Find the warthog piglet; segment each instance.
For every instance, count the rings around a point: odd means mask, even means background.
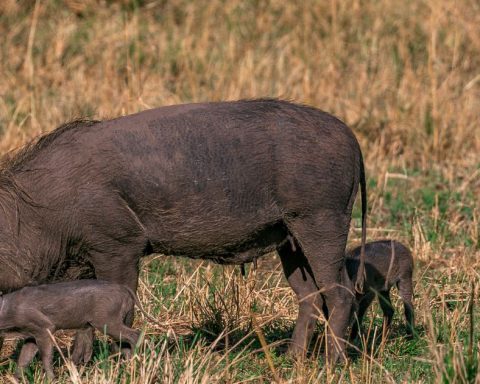
[[[409,336],[413,336],[414,324],[414,311],[412,303],[413,291],[412,277],[413,271],[413,260],[412,255],[408,248],[396,241],[390,240],[382,240],[380,241],[370,242],[365,245],[365,272],[366,276],[364,288],[364,293],[356,296],[358,306],[357,319],[352,327],[351,336],[352,341],[357,336],[360,324],[365,313],[375,296],[377,296],[384,315],[384,329],[387,330],[393,318],[394,310],[390,299],[389,292],[393,285],[397,286],[400,296],[403,301],[407,326],[407,331]],[[360,252],[360,247],[358,247],[347,253],[347,270],[350,278],[355,281],[358,269]]]
[[[135,303],[139,306],[135,293],[129,288],[123,285],[97,280],[78,280],[74,281],[26,287],[0,297],[0,332],[16,331],[28,338],[33,338],[35,343],[27,341],[22,348],[18,361],[17,375],[22,375],[23,369],[28,365],[39,349],[46,373],[49,378],[54,378],[52,363],[53,344],[52,335],[56,330],[65,329],[79,329],[93,327],[107,334],[118,341],[122,340],[128,343],[132,349],[136,346],[139,336],[139,331],[133,329],[126,325],[131,323]]]

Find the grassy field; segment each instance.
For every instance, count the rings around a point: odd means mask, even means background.
[[[107,341],[99,334],[92,363],[75,368],[67,359],[72,333],[59,334],[56,370],[59,383],[234,383],[238,382],[361,383],[480,383],[478,366],[480,242],[480,6],[477,0],[372,1],[190,0],[4,0],[0,2],[0,150],[2,154],[75,117],[109,118],[167,104],[260,97],[280,97],[310,104],[337,115],[355,131],[363,149],[367,171],[369,208],[368,239],[395,238],[410,246],[415,258],[415,302],[418,338],[406,340],[402,311],[397,311],[391,333],[384,344],[378,340],[382,317],[377,304],[370,310],[363,326],[369,331],[365,339],[349,347],[350,363],[327,371],[320,350],[325,323],[319,322],[311,357],[300,365],[285,354],[285,343],[293,329],[297,307],[276,255],[267,255],[242,279],[239,269],[159,255],[143,260],[139,295],[146,310],[160,320],[164,327],[153,325],[138,315],[135,325],[145,331],[145,340],[135,357],[127,361],[109,355]],[[0,382],[12,382],[14,342],[9,340],[0,357]],[[356,204],[349,244],[359,244],[360,204]],[[28,374],[30,382],[42,382],[41,364],[33,364]],[[400,309],[398,297],[394,295],[395,308]]]

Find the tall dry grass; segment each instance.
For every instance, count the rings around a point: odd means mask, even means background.
[[[135,359],[123,363],[100,348],[100,357],[88,367],[64,366],[60,381],[77,383],[230,382],[245,380],[269,382],[276,377],[293,382],[475,382],[469,348],[478,351],[478,340],[467,341],[471,322],[478,335],[475,314],[469,315],[471,283],[476,283],[474,298],[478,297],[480,165],[480,4],[475,0],[371,1],[189,0],[5,0],[0,2],[0,154],[20,145],[31,138],[76,117],[109,118],[167,104],[273,96],[311,104],[338,116],[353,128],[363,147],[369,180],[370,238],[389,236],[411,244],[416,258],[416,302],[420,339],[412,344],[398,336],[380,346],[368,339],[353,364],[330,372],[314,359],[298,366],[278,356],[275,342],[287,338],[296,315],[296,302],[282,275],[277,258],[261,259],[258,272],[244,281],[234,269],[162,258],[161,263],[172,270],[168,272],[148,261],[144,267],[140,293],[143,304],[165,324],[164,330],[149,324],[147,341]],[[199,342],[181,341],[192,336],[191,325],[204,336]],[[269,344],[266,348],[257,342],[263,331]],[[40,380],[42,370],[37,366],[31,380]],[[372,334],[378,331],[378,321],[367,325]],[[411,356],[411,362],[399,364],[404,356]]]
[[[312,104],[337,115],[353,127],[360,138],[370,167],[385,158],[398,165],[430,167],[434,161],[462,165],[474,163],[480,147],[480,76],[480,10],[477,0],[395,2],[388,0],[364,3],[357,0],[339,1],[188,1],[83,1],[24,0],[20,2],[5,1],[0,27],[2,39],[0,70],[2,81],[0,85],[0,115],[3,131],[2,150],[14,147],[33,135],[50,130],[66,120],[79,116],[111,117],[162,105],[183,102],[275,96]]]

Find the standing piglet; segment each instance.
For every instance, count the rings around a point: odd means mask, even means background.
[[[363,294],[357,293],[356,297],[358,306],[357,319],[352,327],[351,336],[352,340],[356,338],[363,317],[365,313],[375,296],[377,296],[384,315],[383,329],[386,331],[390,325],[393,317],[394,311],[389,294],[391,288],[396,285],[399,291],[399,295],[403,301],[407,326],[407,331],[409,336],[413,336],[414,326],[414,311],[412,303],[413,291],[412,277],[413,271],[413,259],[410,250],[402,244],[396,241],[390,240],[383,240],[379,241],[371,242],[365,244],[365,272],[366,276]],[[351,279],[356,279],[359,264],[360,246],[348,252],[346,262],[348,274]]]
[[[35,343],[27,341],[21,350],[18,362],[17,375],[21,376],[24,368],[28,365],[39,349],[46,373],[50,379],[54,377],[52,362],[53,344],[51,335],[58,329],[80,329],[93,327],[117,340],[127,341],[132,349],[136,346],[140,332],[127,326],[133,316],[134,304],[139,302],[132,290],[123,285],[97,280],[79,280],[77,281],[27,287],[0,297],[0,332],[17,331],[29,338],[33,338]]]

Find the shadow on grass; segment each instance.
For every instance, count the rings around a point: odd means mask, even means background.
[[[222,352],[228,350],[229,353],[263,353],[259,338],[252,325],[248,323],[245,327],[231,329],[225,328],[220,320],[209,319],[198,326],[190,328],[192,333],[179,337],[177,341],[170,340],[169,348],[172,352],[179,347],[184,350],[189,350],[200,344],[208,346],[214,351]],[[381,327],[377,327],[377,332],[364,333],[361,340],[360,336],[347,347],[347,354],[353,363],[361,358],[365,350],[369,355],[373,351],[375,357],[383,349],[394,351],[406,356],[417,356],[423,353],[425,346],[425,330],[423,326],[416,326],[415,331],[415,337],[411,338],[407,337],[407,330],[404,325],[392,326],[387,336],[386,342],[382,346],[381,339]],[[294,329],[294,322],[278,320],[263,326],[261,330],[270,351],[276,356],[285,355]],[[323,359],[325,335],[323,326],[317,326],[310,345],[308,355],[309,359]]]
[[[211,319],[191,329],[192,333],[182,337],[185,344],[194,344],[201,342],[209,346],[215,351],[220,351],[228,349],[231,352],[239,351],[252,352],[261,350],[262,348],[259,338],[251,323],[241,327],[224,327],[222,322]],[[291,322],[278,320],[262,326],[261,331],[270,350],[276,354],[280,354],[286,351],[294,326]]]
[[[426,346],[425,337],[426,332],[423,325],[416,325],[413,337],[407,335],[407,327],[404,325],[392,326],[382,344],[382,327],[378,326],[369,330],[364,330],[355,340],[350,342],[351,345],[347,348],[347,353],[350,359],[354,362],[362,358],[364,353],[373,354],[374,359],[382,351],[395,351],[395,355],[408,356],[417,356],[422,354]]]

